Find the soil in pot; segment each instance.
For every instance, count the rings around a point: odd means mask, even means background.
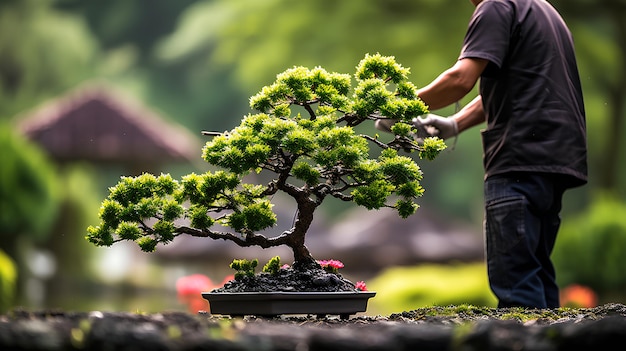
[[[356,290],[354,284],[337,273],[330,273],[321,268],[315,267],[305,267],[299,268],[288,267],[279,269],[276,274],[272,274],[264,272],[258,273],[253,276],[244,276],[240,278],[229,281],[223,287],[215,289],[211,292],[321,292],[352,292]]]

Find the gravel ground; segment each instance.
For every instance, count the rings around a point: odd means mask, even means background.
[[[0,350],[298,350],[504,350],[623,350],[626,339],[626,306],[621,304],[608,304],[590,309],[537,310],[480,308],[469,306],[458,306],[425,308],[386,316],[356,316],[346,320],[333,316],[319,318],[315,316],[281,316],[273,318],[258,318],[251,316],[234,319],[223,316],[174,312],[153,314],[90,312],[38,311],[14,310],[0,317]]]

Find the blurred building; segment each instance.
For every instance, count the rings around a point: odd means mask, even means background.
[[[201,145],[199,139],[180,125],[169,122],[161,116],[127,95],[122,94],[109,86],[97,83],[82,86],[20,117],[18,121],[18,129],[28,138],[39,145],[57,162],[62,164],[80,161],[103,165],[122,165],[133,174],[160,171],[163,165],[174,162],[182,162],[193,163],[201,160]]]

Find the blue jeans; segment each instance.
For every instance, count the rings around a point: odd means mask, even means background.
[[[520,173],[490,176],[485,182],[485,219],[484,223],[488,274],[490,287],[498,299],[498,307],[508,307],[555,308],[559,307],[559,291],[555,277],[555,270],[550,258],[556,239],[560,223],[560,214],[563,194],[566,188],[564,179],[556,174]]]

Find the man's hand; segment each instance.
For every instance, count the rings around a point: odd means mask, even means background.
[[[458,135],[458,125],[455,119],[451,118],[444,117],[433,114],[428,114],[423,118],[414,118],[413,123],[418,130],[425,130],[429,136],[436,136],[440,138],[445,140]]]

